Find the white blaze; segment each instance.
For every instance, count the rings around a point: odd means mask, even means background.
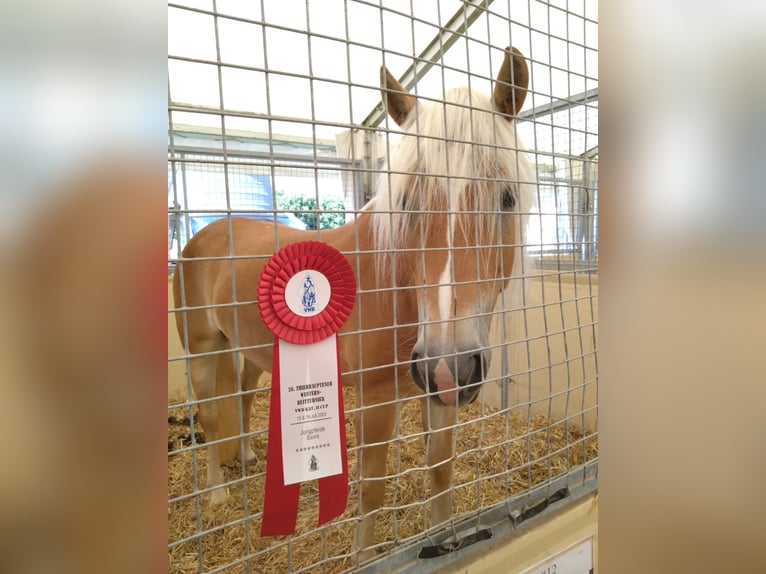
[[[451,273],[452,253],[449,252],[445,266],[439,278],[439,285],[438,292],[440,319],[442,322],[442,328],[446,327],[446,321],[448,321],[453,297],[452,275]]]
[[[446,341],[446,335],[450,317],[450,313],[454,296],[453,291],[453,269],[452,260],[453,256],[452,251],[452,239],[454,235],[455,218],[452,214],[449,218],[450,225],[447,238],[448,254],[444,268],[439,278],[438,298],[439,302],[439,312],[441,324],[441,330],[443,341]]]

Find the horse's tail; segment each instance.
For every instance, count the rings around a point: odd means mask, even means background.
[[[222,439],[228,437],[238,437],[240,433],[240,402],[243,398],[240,395],[217,400],[218,410],[218,426],[217,439]],[[221,354],[218,359],[216,378],[216,396],[225,396],[234,394],[238,391],[236,366],[237,364],[235,352]],[[217,445],[221,464],[230,461],[239,453],[239,440],[228,440]]]
[[[228,462],[239,452],[240,418],[240,400],[237,369],[239,352],[231,349],[231,344],[210,317],[206,307],[215,301],[205,284],[206,278],[218,271],[215,264],[195,258],[215,256],[228,252],[228,240],[216,236],[216,230],[222,226],[218,221],[197,233],[188,241],[183,251],[183,260],[178,263],[173,278],[173,291],[176,308],[187,308],[183,313],[176,313],[176,322],[181,343],[187,342],[189,354],[220,352],[215,359],[215,387],[212,380],[200,381],[191,380],[196,398],[206,400],[213,400],[215,420],[214,431],[203,427],[208,441],[227,439],[216,444],[220,463]],[[213,372],[211,365],[203,371],[209,378]],[[200,385],[205,389],[203,394]]]

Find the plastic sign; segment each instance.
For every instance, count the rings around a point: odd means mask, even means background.
[[[564,551],[534,566],[523,571],[521,574],[593,574],[593,538],[591,537],[578,543]]]

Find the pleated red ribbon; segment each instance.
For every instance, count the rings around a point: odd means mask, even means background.
[[[288,245],[275,253],[262,271],[258,286],[259,310],[264,323],[275,335],[270,409],[265,492],[261,537],[294,534],[297,517],[300,483],[285,485],[282,448],[279,339],[301,345],[311,345],[334,335],[338,374],[339,442],[341,450],[342,473],[319,478],[319,526],[338,516],[346,509],[348,490],[347,455],[342,389],[340,356],[337,340],[337,333],[350,315],[356,301],[356,280],[352,269],[345,257],[335,248],[319,241],[307,241]],[[331,294],[326,307],[314,316],[305,317],[294,313],[287,304],[285,290],[290,278],[305,270],[319,271],[329,281]]]

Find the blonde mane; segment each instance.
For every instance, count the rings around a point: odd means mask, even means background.
[[[516,135],[515,122],[493,111],[492,101],[489,96],[467,88],[454,88],[445,93],[444,102],[430,101],[418,104],[402,126],[406,134],[390,148],[387,171],[380,175],[375,195],[366,208],[377,214],[373,219],[373,234],[375,249],[383,252],[398,249],[405,243],[410,229],[408,212],[448,211],[456,214],[465,211],[475,212],[479,236],[495,238],[498,215],[502,209],[502,197],[506,187],[511,186],[515,193],[516,206],[513,210],[521,217],[516,227],[516,245],[523,245],[527,218],[535,200],[534,172],[526,153]]]

